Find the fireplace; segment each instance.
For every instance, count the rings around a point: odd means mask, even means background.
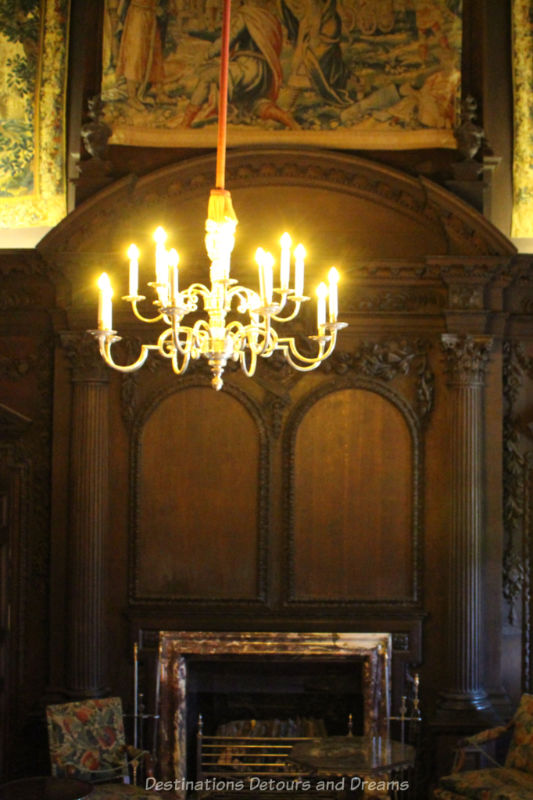
[[[161,631],[160,636],[161,704],[159,761],[162,779],[182,782],[194,779],[195,738],[198,716],[202,716],[206,734],[215,735],[217,731],[247,720],[266,725],[274,720],[282,727],[289,718],[304,720],[307,732],[321,730],[314,725],[323,725],[322,735],[338,735],[347,732],[350,723],[354,732],[374,736],[387,736],[389,715],[391,635],[379,633],[283,633],[175,632]]]

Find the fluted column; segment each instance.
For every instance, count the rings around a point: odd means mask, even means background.
[[[104,570],[103,547],[108,526],[108,376],[93,341],[77,334],[62,334],[62,342],[71,366],[72,399],[69,498],[68,601],[67,689],[71,696],[88,697],[102,695],[106,690],[106,652],[103,599],[104,595]]]
[[[449,688],[443,695],[442,708],[459,713],[483,713],[491,708],[484,689],[481,669],[482,647],[482,583],[481,540],[483,528],[484,495],[483,470],[483,404],[484,382],[492,341],[490,337],[443,334],[442,343],[447,363],[449,415],[449,453],[451,480],[450,505],[450,538],[448,620],[448,660]]]

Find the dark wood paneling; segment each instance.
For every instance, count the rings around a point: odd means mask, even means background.
[[[136,552],[137,596],[147,598],[255,599],[258,595],[259,525],[259,482],[260,438],[256,423],[246,408],[228,393],[214,393],[210,387],[194,387],[171,394],[158,404],[142,429],[138,450],[137,489],[138,504]]]
[[[359,389],[348,389],[328,394],[311,407],[298,428],[295,444],[293,531],[294,581],[294,599],[347,600],[352,599],[392,601],[409,599],[412,593],[412,533],[413,513],[412,444],[409,430],[401,413],[392,403],[375,393]]]

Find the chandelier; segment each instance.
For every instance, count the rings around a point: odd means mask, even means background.
[[[212,386],[218,391],[223,385],[223,373],[229,358],[238,362],[247,377],[255,373],[258,357],[269,357],[278,349],[292,367],[302,372],[316,369],[334,351],[338,330],[347,325],[338,321],[338,273],[334,267],[329,270],[328,283],[321,282],[316,290],[317,334],[306,337],[314,344],[303,353],[292,336],[279,336],[273,323],[286,323],[296,318],[303,303],[311,299],[304,294],[304,247],[300,243],[292,251],[292,240],[287,232],[280,239],[279,282],[274,286],[274,256],[259,247],[255,255],[259,274],[259,292],[241,285],[230,277],[230,260],[234,245],[237,221],[230,194],[225,188],[226,139],[231,0],[224,0],[220,72],[216,178],[215,188],[210,191],[206,224],[205,245],[210,262],[210,286],[195,282],[185,289],[179,289],[178,254],[175,249],[166,250],[166,232],[159,226],[155,232],[155,280],[147,284],[154,290],[155,315],[147,318],[139,309],[139,304],[147,298],[139,293],[139,250],[133,243],[129,248],[129,293],[121,299],[129,302],[136,318],[145,323],[164,323],[165,327],[154,344],[142,344],[137,360],[127,365],[115,363],[111,347],[122,338],[112,328],[112,304],[113,290],[106,272],[99,277],[98,329],[90,331],[98,341],[100,353],[109,366],[121,372],[131,372],[141,368],[152,350],[169,360],[175,374],[184,374],[191,359],[206,358],[212,374]],[[195,315],[190,324],[182,323],[186,315]]]

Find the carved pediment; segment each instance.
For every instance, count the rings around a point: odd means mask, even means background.
[[[424,264],[428,257],[512,257],[516,248],[484,216],[443,188],[423,178],[416,178],[386,166],[342,153],[315,150],[255,148],[229,151],[227,158],[227,181],[239,221],[236,246],[232,258],[232,269],[238,278],[254,272],[253,253],[259,244],[276,252],[280,234],[285,230],[304,242],[309,253],[308,266],[310,282],[334,262],[345,274],[358,274],[366,263]],[[110,271],[118,281],[124,279],[126,263],[125,249],[134,240],[141,248],[143,262],[150,269],[153,262],[153,243],[151,236],[157,224],[162,224],[169,232],[169,241],[180,251],[180,266],[193,279],[209,266],[204,245],[204,228],[209,190],[215,178],[215,155],[190,158],[137,179],[121,179],[82,204],[41,241],[38,248],[48,261],[53,260],[73,282],[73,296],[79,304],[94,296],[94,279],[101,270]]]

